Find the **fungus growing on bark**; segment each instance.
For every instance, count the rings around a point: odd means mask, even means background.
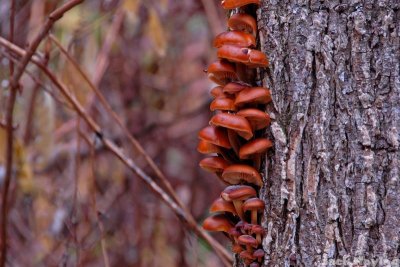
[[[217,146],[213,144],[203,140],[199,140],[198,146],[197,147],[197,151],[200,153],[204,154],[208,154],[219,153],[220,152],[220,148]]]
[[[239,31],[227,31],[229,32],[224,32],[216,36],[213,43],[214,47],[218,48],[224,45],[234,45],[240,47],[254,47],[256,46],[256,42],[255,37],[251,34],[245,32]]]
[[[263,227],[259,225],[252,225],[251,229],[250,230],[250,234],[255,234],[256,236],[256,240],[259,242],[257,243],[261,243],[261,238],[265,233],[265,231]]]
[[[207,157],[200,161],[199,166],[205,170],[210,172],[215,173],[219,176],[220,176],[224,169],[228,167],[230,165],[229,164],[224,158],[217,156],[213,157]]]
[[[238,116],[233,114],[225,113],[221,113],[214,115],[210,121],[210,124],[228,129],[230,129],[236,132],[241,136],[247,140],[251,139],[253,136],[251,124],[242,116]]]
[[[246,32],[251,34],[256,35],[257,30],[257,26],[256,21],[254,17],[248,14],[242,13],[237,13],[233,15],[228,19],[228,27],[232,30],[234,30]]]
[[[231,228],[234,227],[232,223],[225,215],[221,214],[215,214],[206,218],[203,223],[203,229],[207,230],[208,231],[215,231],[228,233]]]
[[[244,214],[242,208],[242,202],[247,199],[256,196],[256,192],[254,188],[250,186],[242,185],[232,185],[234,186],[229,186],[225,188],[223,192],[221,194],[221,198],[225,199],[224,200],[233,202],[233,204],[239,217],[243,220],[244,216],[242,215]]]
[[[225,59],[232,62],[245,64],[249,67],[268,67],[268,60],[265,54],[260,51],[248,48],[244,48],[232,45],[224,45],[217,49],[217,56],[220,58]]]
[[[238,108],[246,104],[266,104],[270,102],[271,102],[272,98],[271,97],[270,90],[267,89],[263,87],[253,87],[249,88],[246,88],[240,91],[237,95],[235,99],[235,104]]]
[[[243,203],[242,207],[244,212],[249,211],[251,212],[251,222],[253,225],[257,225],[258,223],[258,216],[257,218],[258,213],[263,211],[265,207],[265,202],[258,198],[249,198]]]
[[[221,86],[218,86],[214,87],[214,88],[210,90],[210,95],[214,98],[219,97],[224,95],[223,91],[223,87]]]
[[[263,183],[261,176],[258,171],[254,168],[250,166],[242,164],[234,164],[224,169],[224,171],[222,174],[222,179],[228,183],[233,185],[238,184],[244,182],[255,185],[261,187]]]
[[[221,3],[222,7],[225,9],[232,9],[242,7],[246,5],[253,4],[260,5],[260,0],[223,0]]]
[[[236,111],[236,107],[234,103],[234,99],[233,99],[226,97],[217,97],[211,102],[210,106],[210,110],[213,111],[217,110],[228,111]]]
[[[226,130],[227,129],[210,126],[208,126],[204,128],[197,134],[200,139],[215,145],[226,148],[231,148],[227,134]]]
[[[248,250],[246,250],[242,251],[239,255],[241,259],[242,258],[244,261],[246,265],[248,265],[256,259],[253,255],[253,253]]]
[[[219,212],[228,212],[234,214],[232,215],[237,215],[237,213],[234,206],[232,202],[227,201],[220,197],[219,198],[215,200],[212,204],[210,208],[210,212],[212,213]]]
[[[258,247],[258,243],[256,239],[253,237],[249,235],[243,235],[238,238],[238,243],[246,246],[246,250],[251,253],[251,256],[253,253],[253,248],[257,248]]]
[[[226,61],[222,60],[218,60],[213,63],[209,66],[207,70],[208,78],[212,81],[219,85],[224,85],[230,82],[238,80],[238,79],[234,65]]]
[[[260,138],[252,140],[241,147],[239,151],[239,158],[242,159],[252,159],[254,163],[255,168],[258,169],[260,168],[262,155],[270,148],[271,148],[273,144],[272,143],[269,139],[265,138]]]
[[[263,249],[258,249],[254,251],[253,256],[256,260],[257,258],[257,260],[260,264],[263,257],[264,257],[265,253]]]
[[[249,88],[251,87],[247,85],[239,82],[233,82],[225,85],[222,90],[223,90],[224,93],[231,94],[236,94],[243,90],[247,88]]]
[[[248,120],[252,127],[253,131],[262,129],[270,125],[270,119],[269,115],[262,111],[258,109],[252,108],[248,108],[250,109],[243,109],[237,112],[236,114],[245,118]]]

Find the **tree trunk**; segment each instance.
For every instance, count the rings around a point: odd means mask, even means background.
[[[274,101],[267,109],[274,120],[268,134],[274,139],[275,149],[267,155],[264,187],[260,192],[267,204],[263,225],[269,230],[262,243],[266,253],[264,266],[332,266],[359,262],[359,266],[382,266],[384,262],[393,261],[400,257],[400,189],[399,178],[400,86],[399,69],[400,4],[400,0],[356,1],[283,1],[264,1],[257,13],[261,47],[271,60],[269,69],[261,73],[263,84],[271,89]],[[235,266],[244,266],[238,262]]]

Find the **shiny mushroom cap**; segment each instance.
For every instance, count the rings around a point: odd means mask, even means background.
[[[250,122],[242,116],[238,116],[233,114],[225,113],[221,113],[213,116],[211,120],[210,119],[210,124],[211,124],[235,131],[239,135],[246,139],[247,140],[251,139],[253,136],[252,128]]]
[[[222,198],[227,201],[245,200],[246,199],[257,196],[256,195],[256,191],[253,187],[245,185],[233,185],[225,188],[223,192],[221,194],[221,198]]]
[[[263,235],[265,234],[265,230],[262,226],[258,225],[252,225],[251,230],[250,228],[250,233],[253,234],[258,234]]]
[[[220,151],[219,147],[213,144],[203,140],[199,140],[198,146],[197,147],[197,151],[200,153],[204,154],[208,154],[219,153]]]
[[[215,145],[226,148],[231,148],[231,146],[229,142],[229,139],[227,134],[226,129],[210,126],[208,126],[199,131],[198,136],[200,139]]]
[[[255,155],[263,153],[273,146],[272,141],[266,138],[258,138],[253,140],[252,140],[241,147],[239,151],[239,158],[242,159],[248,159],[254,156]]]
[[[241,257],[239,258],[243,258],[241,259],[252,261],[256,259],[250,251],[245,250],[241,252],[240,252],[239,256]]]
[[[253,4],[260,5],[260,0],[223,0],[221,3],[222,7],[225,9],[233,9],[245,6],[246,5]]]
[[[268,60],[265,54],[260,51],[248,48],[245,48],[232,45],[224,45],[217,49],[217,56],[220,58],[225,59],[232,62],[238,63],[242,63],[250,67],[256,68],[259,67],[268,67]]]
[[[258,244],[257,240],[253,237],[249,235],[243,235],[238,238],[238,243],[242,245],[250,246],[256,248],[257,248]]]
[[[212,81],[219,85],[224,85],[230,82],[238,80],[235,67],[234,65],[228,62],[222,60],[218,60],[213,63],[209,66],[207,70],[208,78]]]
[[[223,88],[223,92],[229,94],[236,94],[243,90],[247,88],[249,88],[251,87],[243,83],[237,82],[227,83]]]
[[[210,95],[214,98],[219,97],[224,95],[223,91],[223,87],[221,86],[217,86],[213,88],[210,91]]]
[[[260,262],[263,257],[264,257],[265,253],[263,249],[258,249],[253,252],[253,257],[259,260]]]
[[[244,212],[249,211],[260,211],[264,210],[265,206],[265,202],[262,200],[258,198],[249,198],[243,203],[242,207]]]
[[[233,15],[228,19],[228,27],[232,30],[234,30],[246,32],[251,34],[256,35],[257,29],[257,25],[256,21],[254,17],[248,14],[244,13],[237,13]]]
[[[237,112],[237,115],[241,116],[245,118],[249,121],[251,125],[253,130],[259,130],[264,128],[270,125],[270,116],[264,112],[258,109],[252,108],[248,108],[250,109],[244,109]]]
[[[213,157],[207,157],[200,161],[199,166],[205,170],[214,173],[222,173],[224,169],[228,167],[230,165],[229,164],[224,158],[217,156]]]
[[[205,219],[203,223],[203,229],[207,230],[208,231],[217,231],[229,233],[227,232],[234,226],[231,222],[225,215],[221,214],[214,214]]]
[[[210,106],[210,110],[213,111],[217,110],[228,111],[236,111],[236,107],[234,103],[234,99],[226,97],[217,97],[211,102]]]
[[[255,185],[260,187],[264,184],[263,183],[261,176],[258,171],[254,168],[250,166],[242,164],[234,164],[224,169],[224,171],[222,174],[222,179],[229,184],[234,184],[232,185],[238,184],[244,182]]]
[[[271,97],[270,90],[267,89],[263,87],[250,87],[252,88],[247,88],[239,92],[236,97],[235,101],[235,105],[239,107],[244,105],[247,104],[266,104],[270,102],[271,102],[272,98]]]
[[[239,31],[227,31],[229,32],[224,32],[216,36],[213,43],[214,47],[218,48],[224,45],[233,45],[241,47],[254,47],[256,46],[256,42],[255,37],[251,34],[245,32]]]
[[[210,208],[210,212],[212,213],[221,212],[228,212],[233,214],[236,215],[237,213],[234,206],[231,202],[225,200],[220,197],[219,198],[215,200],[212,204]],[[230,232],[228,233],[232,235],[232,233]],[[235,230],[235,228],[233,228],[231,229]]]

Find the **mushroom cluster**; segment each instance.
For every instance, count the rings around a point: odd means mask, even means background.
[[[210,121],[210,125],[202,129],[198,135],[200,140],[197,149],[200,153],[210,155],[199,162],[200,167],[217,175],[221,181],[227,185],[218,199],[214,201],[210,209],[211,215],[203,222],[203,228],[209,231],[219,231],[224,233],[232,240],[232,251],[241,257],[246,265],[253,267],[260,266],[264,255],[261,245],[265,230],[260,224],[265,205],[264,201],[258,198],[258,191],[263,184],[263,180],[260,172],[263,154],[274,145],[271,141],[263,136],[263,130],[270,125],[270,117],[265,111],[265,105],[271,102],[271,94],[267,88],[256,86],[254,81],[256,73],[256,68],[264,68],[268,66],[268,60],[265,54],[256,49],[257,43],[257,27],[255,17],[247,12],[260,4],[260,0],[223,0],[221,4],[223,8],[231,10],[232,14],[228,20],[228,26],[229,30],[216,36],[213,44],[217,49],[218,60],[211,64],[207,70],[208,78],[218,85],[210,91],[213,100],[209,109],[215,113]]]

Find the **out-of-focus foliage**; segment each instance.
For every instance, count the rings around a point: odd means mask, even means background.
[[[220,266],[219,260],[207,246],[185,230],[173,213],[115,158],[102,148],[97,148],[92,158],[90,148],[78,132],[91,133],[54,87],[36,67],[30,64],[21,82],[23,90],[18,97],[15,113],[16,125],[9,225],[10,266],[105,266],[101,245],[102,236],[99,224],[104,227],[104,243],[112,266]],[[210,100],[208,93],[212,86],[203,71],[213,59],[211,24],[223,25],[224,14],[220,14],[221,21],[211,21],[201,1],[90,0],[68,12],[55,26],[52,32],[106,97],[113,108],[165,174],[175,189],[200,223],[207,213],[207,208],[218,195],[222,187],[215,177],[204,172],[197,166],[201,157],[196,150],[198,130],[207,125],[210,114],[207,108]],[[107,136],[118,144],[149,173],[154,175],[130,144],[118,126],[99,103],[83,78],[52,41],[44,39],[37,53],[49,56],[48,66],[70,90],[101,126]],[[15,43],[24,48],[37,34],[47,15],[64,1],[17,0]],[[0,48],[0,120],[4,119],[8,90],[9,68],[9,53]],[[9,1],[5,0],[0,5],[0,36],[9,37]],[[0,126],[0,187],[4,179],[5,132]],[[202,1],[213,9],[216,2]],[[95,135],[89,134],[90,141],[95,140]]]

